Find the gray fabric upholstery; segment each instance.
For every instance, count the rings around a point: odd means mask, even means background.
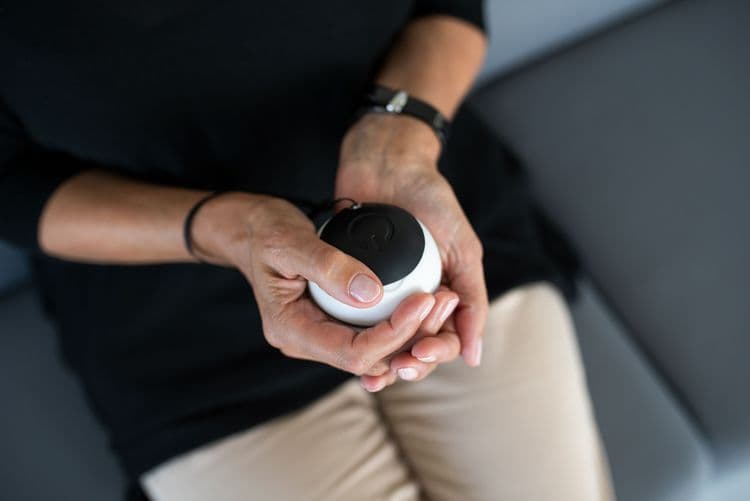
[[[25,258],[20,251],[7,245],[0,241],[0,297],[12,290],[28,279],[28,266]]]
[[[608,452],[615,487],[619,501],[697,501],[710,480],[711,461],[697,432],[648,364],[641,358],[625,330],[612,316],[591,286],[586,283],[581,286],[581,296],[572,308],[595,412],[605,446]]]
[[[746,294],[750,276],[750,232],[748,228],[750,173],[750,3],[745,0],[684,0],[520,73],[479,94],[476,104],[499,133],[508,139],[532,169],[539,198],[576,243],[595,282],[708,441],[720,465],[742,462],[750,449],[750,363],[750,303]]]
[[[57,348],[56,337],[49,324],[43,320],[34,294],[27,288],[0,301],[0,393],[3,399],[3,410],[0,414],[0,439],[2,443],[2,459],[0,463],[0,498],[17,501],[76,500],[118,501],[122,499],[123,480],[119,469],[108,449],[103,432],[92,416],[78,383],[62,364]]]

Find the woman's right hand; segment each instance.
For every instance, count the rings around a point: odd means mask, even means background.
[[[318,361],[356,375],[377,374],[387,369],[387,360],[414,336],[435,305],[435,296],[428,294],[415,294],[401,303],[389,320],[360,331],[336,321],[317,307],[306,293],[307,280],[313,281],[334,298],[354,307],[367,307],[377,303],[383,297],[382,285],[374,273],[361,262],[320,240],[311,221],[291,203],[281,199],[260,195],[240,193],[229,193],[209,201],[196,215],[193,227],[193,241],[196,251],[209,262],[237,267],[251,284],[262,319],[264,335],[268,342],[289,357]]]

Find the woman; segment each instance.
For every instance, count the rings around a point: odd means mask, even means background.
[[[61,2],[7,1],[0,18],[1,83],[0,148],[2,238],[35,251],[34,268],[47,309],[59,329],[65,357],[78,375],[128,474],[156,501],[268,499],[439,499],[610,500],[606,468],[588,402],[570,320],[558,292],[549,284],[555,275],[539,244],[518,166],[468,110],[457,111],[480,66],[485,48],[481,2],[381,1],[367,7],[351,2],[107,2]],[[358,333],[324,315],[304,293],[308,278],[353,307],[367,307],[382,298],[382,283],[368,267],[318,240],[307,204],[339,197],[388,203],[406,208],[429,226],[442,252],[445,283],[436,294],[416,294],[403,302],[388,321]],[[405,100],[422,106],[416,116],[400,106]],[[453,120],[453,136],[441,151],[449,130],[441,120]]]

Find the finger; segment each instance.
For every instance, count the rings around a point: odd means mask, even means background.
[[[446,287],[442,287],[434,294],[436,302],[428,317],[421,323],[420,330],[427,334],[436,334],[447,319],[453,313],[459,302],[459,295]]]
[[[451,303],[454,299],[457,304],[457,295],[446,287],[442,286],[435,294],[435,304],[427,317],[422,322],[417,333],[396,351],[399,352],[408,352],[422,337],[433,335],[440,330],[441,319],[448,317],[456,305]]]
[[[366,365],[368,369],[382,359],[388,357],[400,349],[414,336],[423,320],[428,316],[435,303],[435,298],[432,294],[419,293],[406,298],[396,309],[390,319],[362,331],[354,338],[351,348],[353,358],[363,360],[362,365]]]
[[[279,269],[291,276],[299,275],[316,284],[332,297],[348,305],[361,308],[373,306],[379,302],[383,294],[383,286],[376,274],[360,261],[324,242],[315,234],[298,235],[298,241],[286,247],[284,252],[277,253],[274,258]]]
[[[403,346],[398,351],[408,351],[423,337],[436,334],[445,321],[454,310],[458,302],[458,295],[446,287],[441,286],[435,294],[435,303],[427,317],[421,324],[417,333]],[[389,370],[391,357],[387,357],[374,365],[366,374],[373,376],[382,375]]]
[[[460,301],[454,313],[456,329],[461,341],[461,354],[468,365],[474,367],[479,365],[481,360],[482,343],[481,338],[483,334],[488,308],[488,302],[487,293],[481,261],[475,263],[467,264],[450,274],[450,287],[459,295]]]
[[[398,377],[395,371],[389,370],[386,374],[379,376],[372,376],[364,375],[360,377],[360,385],[366,390],[370,392],[376,392],[380,391],[386,387],[391,385],[397,381]]]
[[[308,299],[301,299],[274,314],[264,313],[262,318],[270,318],[274,320],[263,326],[265,333],[270,342],[288,356],[296,358],[318,361],[357,375],[365,374],[376,364],[396,351],[413,336],[422,321],[429,313],[436,299],[430,294],[419,293],[411,296],[401,303],[390,319],[358,333],[351,328],[330,319]]]
[[[445,330],[436,335],[423,338],[412,347],[410,354],[418,360],[427,363],[443,363],[451,361],[457,357],[461,351],[461,342],[459,336],[453,331],[449,330]]]
[[[408,353],[401,353],[393,357],[391,364],[391,370],[397,374],[399,379],[406,381],[417,381],[423,379],[437,367],[438,363],[426,363],[420,361]]]
[[[378,376],[382,375],[386,373],[390,370],[390,357],[385,357],[387,358],[382,359],[374,364],[371,368],[366,371],[365,375],[374,376]]]
[[[263,331],[268,342],[289,357],[320,362],[324,363],[343,370],[348,370],[341,365],[340,355],[341,347],[351,345],[357,332],[352,328],[335,321],[321,310],[308,298],[302,298],[281,306],[264,302],[258,303],[263,323]]]

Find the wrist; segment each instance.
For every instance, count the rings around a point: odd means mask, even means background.
[[[375,159],[379,162],[404,161],[423,163],[436,166],[442,146],[438,137],[429,125],[416,118],[405,115],[395,115],[375,112],[363,115],[348,131],[342,144],[342,155],[347,162],[370,161]]]
[[[443,112],[437,108],[434,101],[424,100],[424,94],[419,98],[404,88],[387,86],[380,83],[374,83],[366,95],[366,103],[359,112],[375,112],[410,116],[423,122],[431,129],[439,139],[444,148],[450,135],[451,125]]]
[[[201,208],[193,220],[191,234],[194,252],[203,260],[210,263],[219,265],[240,267],[248,256],[248,247],[252,214],[257,206],[259,195],[239,192],[228,192],[209,201]]]

